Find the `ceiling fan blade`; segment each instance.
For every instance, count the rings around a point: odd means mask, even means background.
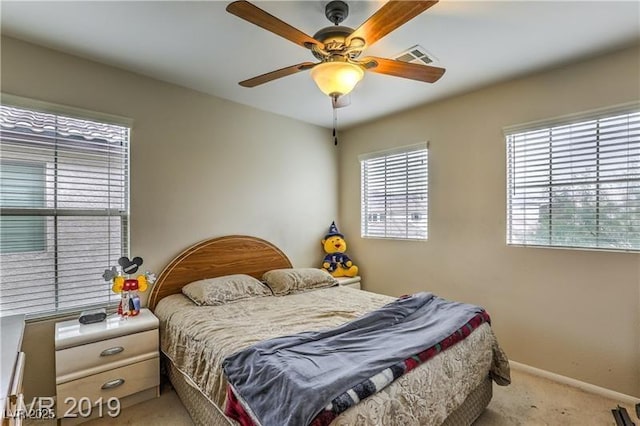
[[[228,12],[271,32],[276,34],[305,48],[309,48],[314,44],[322,48],[325,46],[322,43],[254,5],[247,1],[242,0],[230,3],[226,8]]]
[[[409,1],[401,0],[392,0],[387,2],[349,36],[347,40],[347,45],[353,38],[360,38],[365,40],[367,48],[382,38],[437,3],[438,0]]]
[[[447,71],[443,68],[406,62],[396,60],[374,57],[367,57],[358,62],[365,67],[368,71],[410,79],[431,83],[436,82]]]
[[[254,87],[271,81],[280,78],[313,68],[316,64],[309,62],[305,62],[299,64],[287,67],[274,71],[257,76],[240,82],[239,84],[244,87]]]

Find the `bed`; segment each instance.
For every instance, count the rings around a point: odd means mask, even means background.
[[[255,237],[234,235],[216,238],[201,242],[180,253],[160,274],[150,294],[148,304],[160,321],[161,349],[164,356],[166,372],[178,395],[197,425],[227,425],[236,423],[224,415],[227,384],[222,371],[222,362],[233,353],[264,340],[306,331],[321,330],[341,325],[396,299],[391,297],[340,286],[307,291],[284,296],[259,297],[217,306],[198,306],[180,292],[184,286],[197,280],[237,274],[246,274],[259,279],[268,271],[292,267],[291,262],[281,250],[269,242]],[[398,379],[382,390],[343,412],[333,420],[332,425],[469,425],[480,415],[492,397],[492,380],[504,385],[509,383],[508,360],[497,343],[489,324],[482,324],[466,338]]]

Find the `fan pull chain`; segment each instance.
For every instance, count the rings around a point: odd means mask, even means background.
[[[335,107],[335,103],[334,101],[333,114],[333,132],[334,144],[336,147],[338,143],[337,130],[337,108]]]

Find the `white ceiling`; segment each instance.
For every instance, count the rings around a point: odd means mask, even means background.
[[[250,89],[238,86],[237,82],[272,70],[314,59],[309,51],[225,12],[227,1],[1,1],[1,31],[7,35],[115,66],[261,109],[325,127],[332,127],[331,101],[317,89],[306,71]],[[364,51],[366,55],[392,57],[419,43],[438,59],[437,65],[448,69],[439,82],[429,84],[369,72],[351,95],[351,105],[339,110],[340,127],[346,127],[494,82],[628,45],[640,39],[640,1],[458,1],[444,0]],[[255,1],[258,6],[310,35],[331,23],[324,17],[324,6],[328,1]],[[381,5],[384,1],[350,1],[350,17],[342,24],[356,28]]]

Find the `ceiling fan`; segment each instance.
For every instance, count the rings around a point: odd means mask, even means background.
[[[230,3],[226,8],[228,12],[310,50],[319,62],[304,62],[260,75],[240,82],[242,87],[254,87],[285,76],[308,70],[321,91],[332,98],[334,102],[340,97],[349,93],[368,71],[430,83],[437,81],[445,72],[443,68],[369,56],[360,58],[362,51],[438,2],[437,0],[427,1],[389,1],[384,5],[355,30],[351,28],[339,25],[348,15],[348,5],[340,0],[330,1],[325,8],[325,15],[334,25],[323,28],[316,32],[313,37],[306,34],[247,1],[242,0]]]

